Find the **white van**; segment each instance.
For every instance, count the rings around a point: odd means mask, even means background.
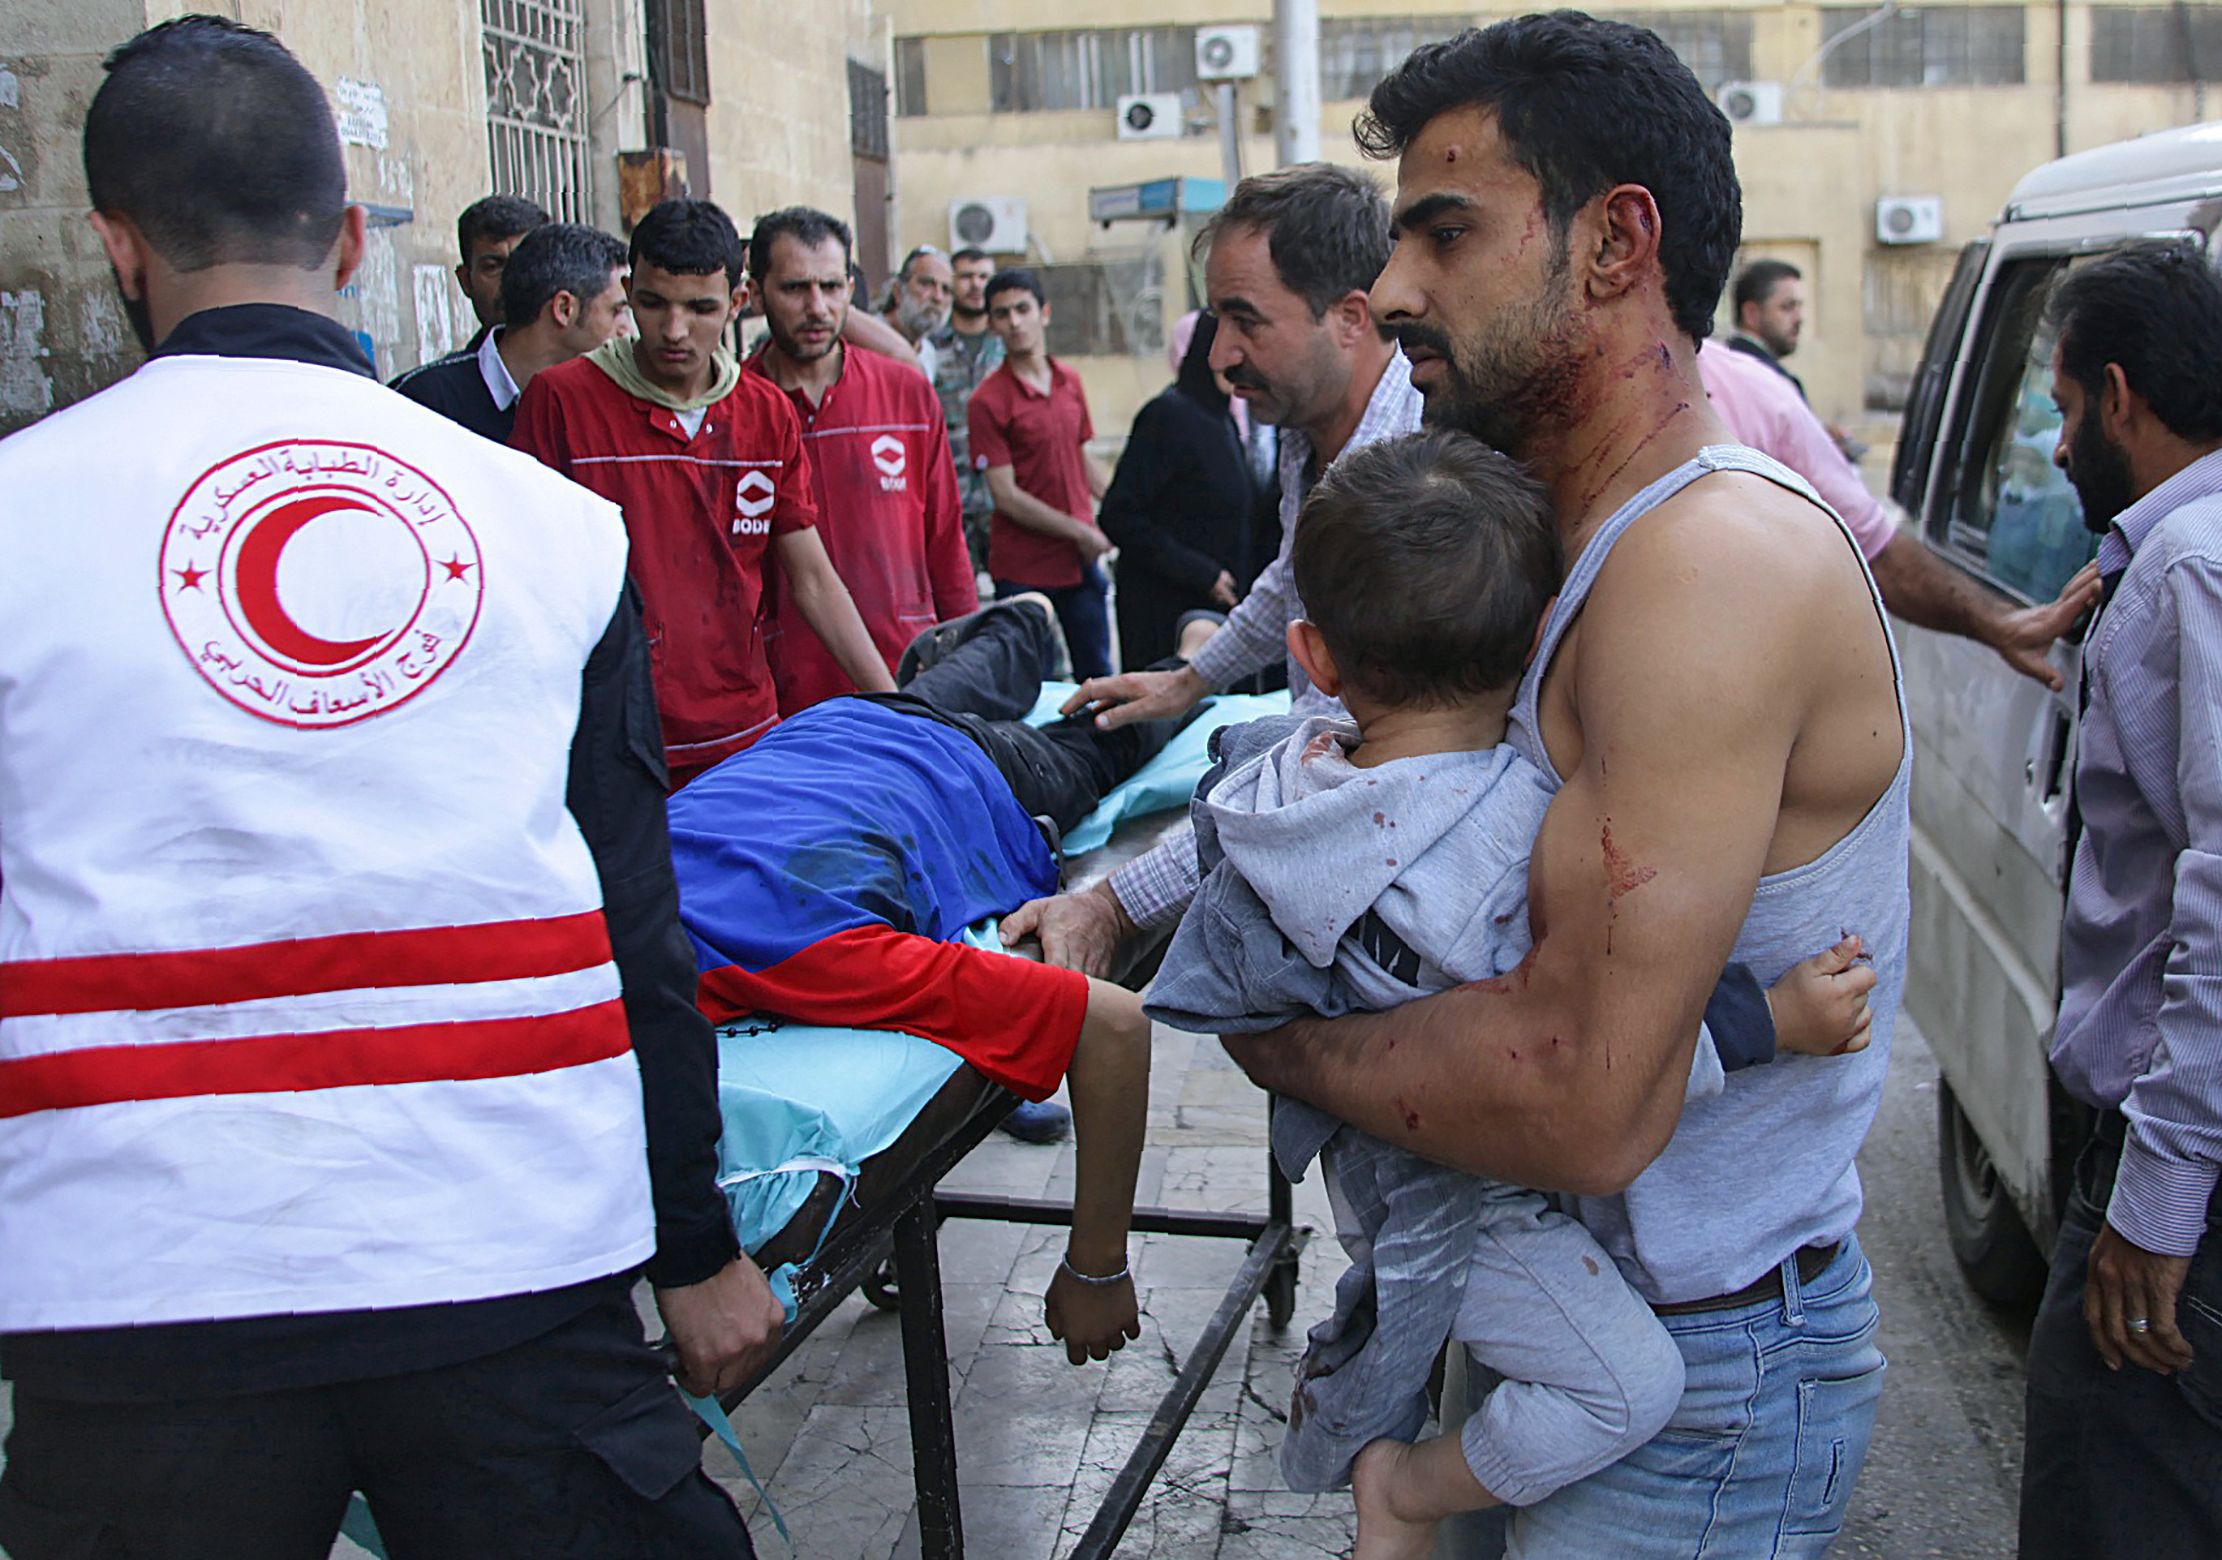
[[[1938,1126],[1946,1221],[1954,1252],[1973,1289],[1999,1302],[2028,1303],[2039,1291],[2087,1114],[2052,1079],[2047,1050],[2058,1005],[2069,780],[2072,774],[2079,685],[2076,648],[2062,645],[2054,657],[2067,673],[2064,691],[2053,695],[1971,641],[1899,626],[1915,733],[1911,932],[1906,1004],[1942,1063]],[[2061,272],[2138,237],[2188,237],[2206,248],[2222,216],[2222,122],[2167,132],[2063,158],[2024,177],[1988,237],[1967,246],[1934,321],[1904,420],[1891,487],[1922,539],[1946,559],[2023,602],[2046,602],[2096,550],[2073,490],[2052,460],[2060,419],[2050,400],[2051,340],[2040,319],[2047,287]]]

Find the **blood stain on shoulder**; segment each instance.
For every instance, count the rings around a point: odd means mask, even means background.
[[[1615,845],[1609,817],[1603,821],[1601,832],[1601,851],[1609,882],[1609,897],[1614,903],[1652,881],[1658,875],[1655,867],[1641,866]]]

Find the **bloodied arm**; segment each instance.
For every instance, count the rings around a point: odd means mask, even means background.
[[[1816,611],[1813,591],[1753,564],[1779,550],[1745,523],[1669,504],[1623,538],[1602,574],[1557,671],[1580,718],[1579,755],[1562,747],[1553,755],[1568,778],[1549,811],[1532,857],[1530,913],[1534,945],[1529,961],[1506,978],[1452,990],[1386,1014],[1304,1024],[1227,1045],[1252,1077],[1434,1160],[1517,1183],[1594,1195],[1620,1191],[1663,1149],[1677,1120],[1701,1016],[1753,897],[1775,831],[1787,767],[1813,677],[1794,647],[1811,642],[1798,616]]]

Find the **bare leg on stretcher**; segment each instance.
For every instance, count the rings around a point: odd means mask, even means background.
[[[1140,1334],[1138,1306],[1127,1264],[1127,1244],[1147,1108],[1150,1027],[1137,992],[1091,977],[1087,1010],[1066,1080],[1073,1107],[1077,1188],[1068,1250],[1047,1291],[1046,1322],[1074,1365],[1103,1359]],[[1036,700],[1055,622],[1045,599],[1018,596],[964,625],[945,625],[927,661],[888,702],[915,699],[980,740],[1026,810],[1068,831],[1111,789],[1162,747],[1181,723],[1162,721],[1107,734],[1086,721],[1063,721],[1038,730],[1015,723]]]

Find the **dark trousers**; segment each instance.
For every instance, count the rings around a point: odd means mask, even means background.
[[[353,1490],[364,1492],[392,1560],[734,1560],[754,1555],[745,1526],[727,1496],[703,1474],[697,1424],[646,1342],[630,1297],[620,1292],[542,1337],[476,1361],[418,1373],[281,1392],[199,1400],[93,1404],[17,1395],[0,1490],[0,1554],[31,1560],[325,1560]]]
[[[1089,563],[1083,566],[1083,581],[1072,586],[1045,587],[998,579],[994,583],[998,599],[1028,592],[1042,594],[1053,604],[1065,637],[1076,680],[1110,675],[1112,670],[1109,615],[1107,602],[1108,580],[1099,565]]]
[[[2100,1135],[2082,1154],[2031,1342],[2028,1370],[2027,1432],[2020,1514],[2020,1554],[2024,1560],[2209,1560],[2222,1555],[2222,1243],[2217,1205],[2209,1205],[2208,1227],[2179,1299],[2177,1323],[2195,1356],[2191,1368],[2171,1378],[2127,1363],[2117,1372],[2108,1369],[2092,1344],[2082,1311],[2090,1251],[2104,1220],[2120,1154],[2119,1116],[2110,1113]]]
[[[900,664],[901,693],[869,696],[962,729],[984,749],[1029,815],[1051,818],[1061,835],[1087,816],[1108,791],[1134,773],[1164,746],[1186,719],[1142,722],[1105,733],[1085,714],[1036,729],[1020,719],[1033,708],[1056,645],[1046,619],[1034,606],[999,601],[964,619],[937,626],[916,640]]]

